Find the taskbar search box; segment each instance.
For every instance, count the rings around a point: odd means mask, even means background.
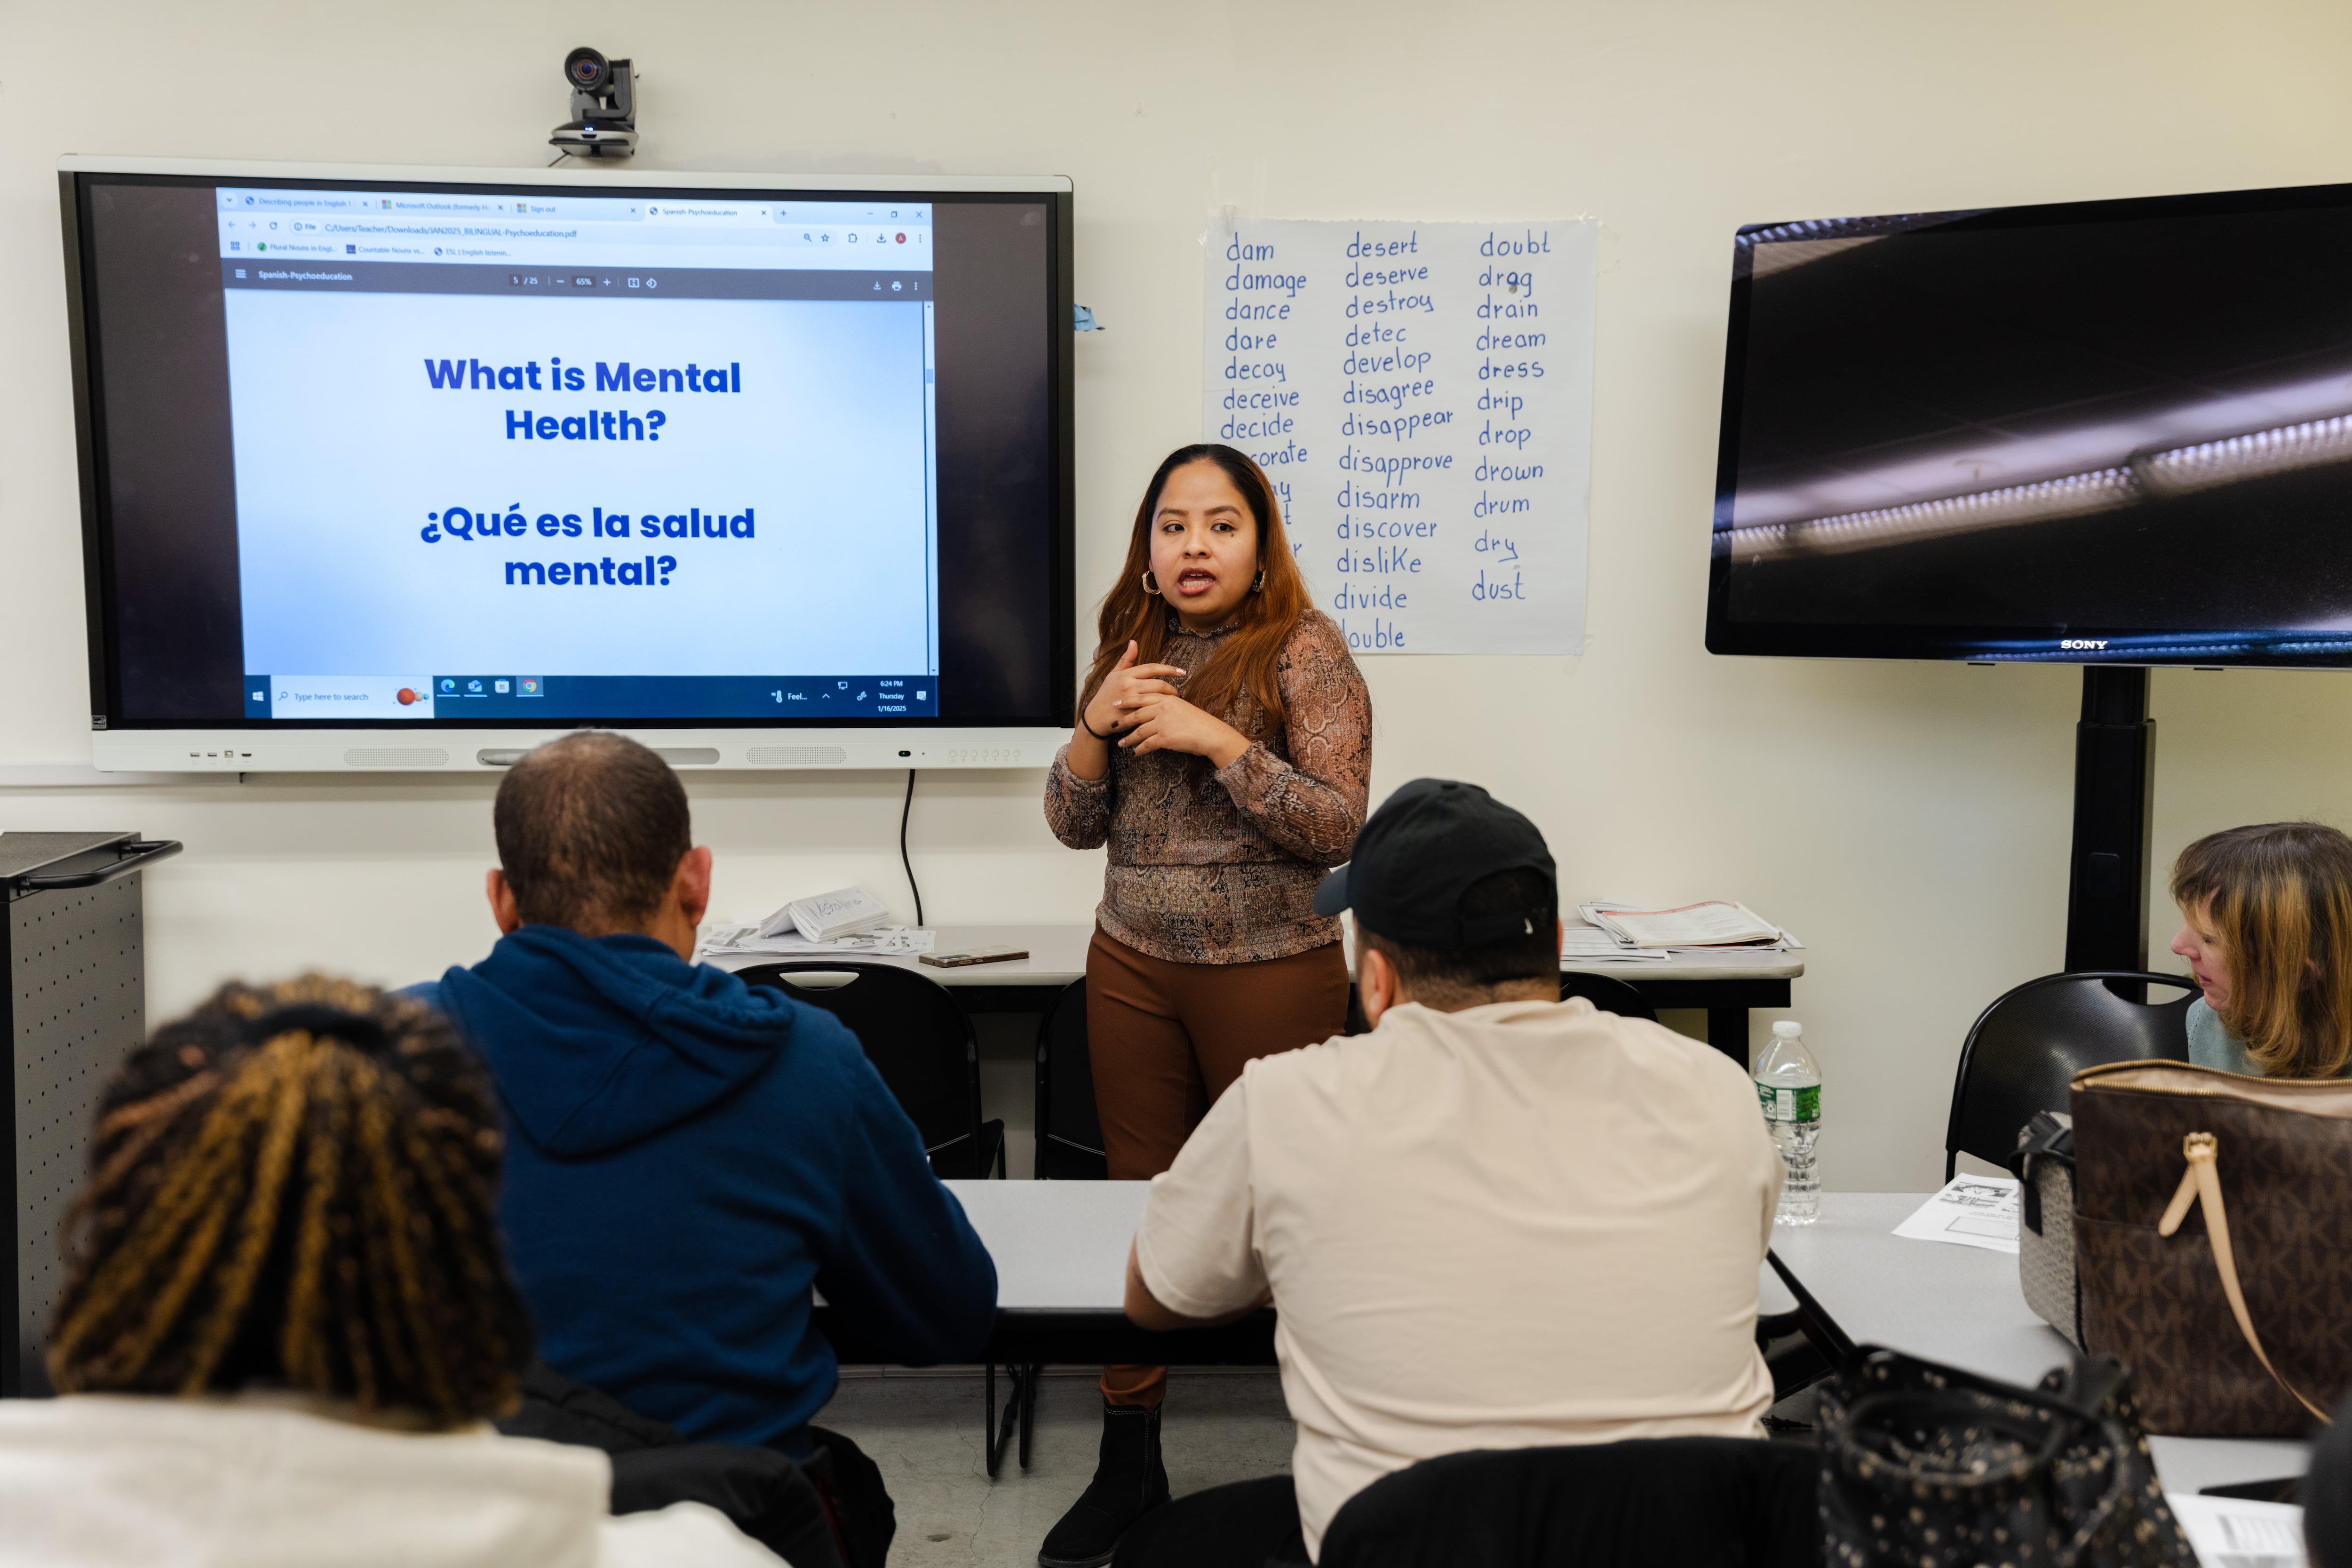
[[[433,680],[423,676],[305,676],[257,674],[246,678],[244,715],[249,719],[295,719],[316,720],[387,719],[430,720],[436,716]]]

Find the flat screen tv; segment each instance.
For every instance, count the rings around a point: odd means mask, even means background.
[[[2216,666],[2352,665],[2352,184],[1748,226],[1736,237],[1710,568],[1706,643],[1716,653]]]
[[[1071,188],[1064,178],[835,179],[571,168],[539,172],[73,158],[59,172],[80,459],[95,758],[100,768],[243,771],[498,767],[546,736],[589,724],[636,733],[681,763],[726,767],[1041,765],[1063,734],[1074,690]]]

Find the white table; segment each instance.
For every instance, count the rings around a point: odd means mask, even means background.
[[[1095,928],[1090,924],[1067,924],[939,926],[935,952],[946,952],[982,946],[1017,946],[1028,949],[1030,958],[948,970],[920,964],[916,956],[886,954],[841,954],[844,959],[884,963],[915,970],[952,986],[1061,985],[1084,976],[1087,951]],[[1645,981],[1712,982],[1787,981],[1804,974],[1801,952],[1733,949],[1715,952],[1678,952],[1665,959],[1640,961],[1576,960],[1563,963],[1564,970],[1607,974],[1636,984]],[[704,961],[729,971],[778,960],[775,954],[721,953],[706,955]],[[1354,973],[1354,943],[1347,942],[1349,973]]]
[[[948,969],[921,964],[916,956],[876,953],[811,954],[808,963],[837,957],[845,962],[877,963],[910,970],[964,993],[1007,987],[1063,987],[1084,976],[1087,950],[1094,930],[1090,924],[1061,924],[961,926],[937,926],[935,952],[943,952],[985,946],[1015,946],[1027,949],[1029,958]],[[730,971],[782,961],[777,954],[747,953],[704,954],[703,961]]]
[[[1775,1226],[1772,1250],[1806,1293],[1852,1342],[1874,1344],[2029,1387],[2073,1354],[2064,1339],[2036,1317],[2021,1297],[2015,1255],[1895,1237],[1893,1228],[1927,1200],[1927,1194],[1823,1194],[1822,1220],[1810,1227]],[[2301,1475],[2307,1466],[2307,1446],[2296,1442],[2160,1436],[2150,1438],[2159,1473],[2168,1489],[2194,1492],[2206,1487]],[[1790,1300],[1775,1282],[1762,1291],[1766,1310],[1786,1310]]]
[[[1605,975],[1633,985],[1655,1007],[1705,1009],[1708,1015],[1708,1038],[1746,1065],[1748,1009],[1788,1006],[1790,982],[1805,973],[1802,952],[1727,949],[1719,952],[1677,952],[1664,961],[1571,961],[1564,969]],[[1083,977],[1093,926],[1066,924],[938,926],[936,952],[1007,945],[1027,948],[1029,958],[950,969],[924,965],[913,955],[842,954],[844,962],[882,963],[915,971],[954,989],[970,1012],[1042,1011],[1050,1002],[1050,993]],[[730,971],[779,961],[774,954],[723,953],[704,960]],[[1349,945],[1349,973],[1354,973],[1352,941]]]
[[[1044,1364],[1273,1365],[1273,1314],[1267,1310],[1221,1327],[1158,1334],[1137,1327],[1124,1316],[1125,1271],[1129,1247],[1149,1195],[1149,1182],[1049,1182],[955,1179],[943,1183],[958,1199],[995,1263],[998,1274],[998,1314],[984,1356],[984,1432],[988,1473],[993,1477],[1017,1425],[1021,1467],[1029,1466],[1038,1369]],[[820,1320],[845,1361],[862,1360],[840,1325]],[[1011,1394],[1000,1412],[995,1400],[996,1368],[1011,1371]]]
[[[1927,1198],[1927,1194],[1823,1194],[1822,1221],[1810,1227],[1776,1226],[1772,1250],[1808,1295],[1847,1337],[2029,1386],[2072,1354],[2066,1342],[2023,1303],[2013,1255],[1894,1237],[1892,1230]],[[1014,1182],[957,1180],[948,1182],[997,1264],[1001,1321],[990,1361],[1019,1366],[1042,1361],[1149,1360],[1160,1353],[1191,1363],[1253,1364],[1271,1362],[1268,1325],[1262,1321],[1188,1336],[1147,1336],[1122,1315],[1126,1258],[1150,1190],[1144,1182]],[[2305,1446],[2295,1442],[2157,1436],[2150,1439],[2164,1483],[2177,1490],[2299,1475],[2308,1464]],[[1759,1271],[1759,1310],[1784,1312],[1797,1303],[1769,1265]]]
[[[1129,1246],[1142,1217],[1150,1186],[1148,1181],[1020,1182],[950,1178],[942,1184],[959,1201],[997,1267],[999,1313],[1104,1312],[1123,1315],[1125,1272]]]

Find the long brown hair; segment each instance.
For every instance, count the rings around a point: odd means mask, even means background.
[[[1179,447],[1158,466],[1137,511],[1123,575],[1103,600],[1098,620],[1098,647],[1079,698],[1080,712],[1124,654],[1129,640],[1138,644],[1138,664],[1162,662],[1175,615],[1163,598],[1146,593],[1141,580],[1150,570],[1153,517],[1165,485],[1176,469],[1204,460],[1219,467],[1244,498],[1257,526],[1258,563],[1264,574],[1263,587],[1247,595],[1234,614],[1235,628],[1202,668],[1190,671],[1181,691],[1191,704],[1254,733],[1281,729],[1287,714],[1276,679],[1282,648],[1307,605],[1307,589],[1286,538],[1276,496],[1265,472],[1247,455],[1228,446],[1203,443]],[[1263,718],[1235,714],[1238,696],[1245,690]]]
[[[58,1390],[190,1395],[269,1382],[447,1428],[513,1411],[534,1341],[529,1313],[507,1268],[495,1215],[502,1149],[496,1104],[485,1075],[446,1020],[423,1004],[313,974],[265,988],[232,984],[127,1058],[102,1098],[88,1185],[67,1218],[69,1278],[57,1308],[47,1363]]]
[[[2352,838],[2323,824],[2300,822],[2249,826],[2213,834],[2189,846],[2175,863],[2170,892],[2186,912],[2204,904],[2230,973],[2230,1000],[2219,1010],[2223,1025],[2247,1043],[2248,1053],[2268,1078],[2333,1078],[2352,1057]]]

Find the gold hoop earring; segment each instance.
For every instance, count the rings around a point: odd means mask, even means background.
[[[1262,592],[1265,583],[1265,570],[1262,566],[1257,573],[1251,590],[1254,594]]]
[[[1148,570],[1141,575],[1140,582],[1143,590],[1147,595],[1160,596],[1161,593],[1153,573]]]

